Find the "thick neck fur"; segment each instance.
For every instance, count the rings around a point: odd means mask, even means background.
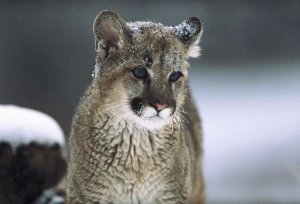
[[[111,109],[107,108],[107,105],[99,105],[102,104],[106,104],[105,97],[101,97],[101,91],[98,89],[94,89],[95,84],[91,86],[91,91],[90,100],[83,101],[83,103],[87,102],[91,108],[90,116],[86,117],[93,120],[86,121],[89,123],[89,134],[86,135],[87,138],[83,138],[77,141],[78,148],[86,150],[82,152],[86,157],[88,156],[103,169],[114,169],[122,171],[126,171],[135,175],[139,174],[139,172],[145,172],[146,169],[151,169],[157,159],[168,159],[168,153],[170,153],[180,138],[174,138],[174,131],[179,131],[179,127],[171,122],[159,130],[155,131],[148,130],[129,120],[123,120],[117,115],[122,115],[119,108],[117,113]]]

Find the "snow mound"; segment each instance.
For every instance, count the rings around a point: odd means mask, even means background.
[[[46,114],[32,109],[20,107],[13,105],[0,105],[0,142],[8,142],[14,148],[24,144],[28,144],[32,142],[39,144],[49,145],[58,144],[62,146],[65,144],[64,134],[61,128],[57,122],[53,118]]]

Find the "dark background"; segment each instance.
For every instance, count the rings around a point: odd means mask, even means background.
[[[123,1],[116,2],[92,1],[15,1],[0,2],[0,87],[3,87],[0,93],[0,103],[12,103],[41,110],[53,116],[60,122],[66,133],[68,132],[72,115],[80,96],[90,81],[94,65],[94,41],[92,31],[93,18],[103,9],[108,9],[116,11],[128,21],[149,20],[169,25],[175,25],[191,16],[199,16],[204,23],[204,33],[202,43],[203,55],[200,60],[193,60],[196,63],[209,65],[209,69],[221,69],[225,65],[237,64],[242,65],[260,61],[290,61],[298,58],[300,53],[300,1],[262,1],[258,0],[248,1],[237,0],[233,1],[222,1],[213,0],[209,1]],[[240,65],[239,69],[245,69]]]
[[[272,201],[271,195],[282,195],[263,189],[255,194],[257,186],[285,186],[285,191],[278,188],[278,192],[283,192],[282,201],[288,198],[300,201],[300,183],[293,179],[281,180],[276,184],[277,178],[285,175],[285,169],[274,173],[274,177],[267,179],[271,169],[277,169],[271,165],[277,162],[296,161],[297,176],[300,175],[299,151],[294,150],[280,161],[273,161],[274,155],[278,158],[278,144],[282,144],[281,138],[291,138],[286,144],[293,144],[295,149],[300,147],[300,124],[299,112],[300,96],[300,0],[278,0],[270,1],[254,0],[248,1],[242,0],[172,1],[33,1],[0,1],[0,104],[14,104],[40,110],[52,116],[59,122],[67,137],[70,129],[71,120],[80,97],[91,80],[95,60],[94,41],[92,30],[93,19],[101,10],[108,9],[118,12],[126,21],[149,20],[167,25],[176,25],[191,16],[198,16],[204,22],[204,34],[201,41],[202,55],[200,59],[193,59],[191,68],[192,86],[197,103],[201,110],[203,120],[205,137],[205,171],[207,175],[208,191],[211,201],[225,200],[230,201],[236,199],[247,200],[234,195],[242,195],[240,186],[224,195],[224,189],[231,190],[227,185],[218,191],[215,187],[220,186],[217,182],[230,183],[238,182],[243,187],[250,185],[244,192],[259,203],[260,199]],[[242,159],[249,165],[240,171],[249,173],[241,175],[241,180],[227,180],[230,174],[223,174],[226,169],[230,172],[229,164],[239,165]],[[244,155],[246,146],[252,143],[257,146]],[[279,148],[283,155],[291,146],[287,145]],[[250,163],[263,155],[268,155],[259,163]],[[255,154],[258,149],[270,149],[268,153]],[[290,191],[286,189],[292,180],[294,188]],[[284,191],[295,192],[291,197]],[[241,137],[240,143],[233,143]],[[230,149],[238,150],[229,154]],[[294,131],[290,134],[284,134],[290,130]],[[277,132],[279,140],[274,139]],[[267,145],[271,143],[275,149]],[[256,170],[248,170],[254,166]],[[249,184],[252,180],[256,184]],[[283,129],[277,130],[283,125]],[[237,178],[235,173],[232,177]]]

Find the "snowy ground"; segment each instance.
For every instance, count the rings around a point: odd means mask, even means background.
[[[204,131],[204,171],[207,183],[209,203],[300,203],[300,63],[288,64],[273,64],[247,65],[249,69],[234,67],[225,67],[216,73],[213,67],[203,69],[199,64],[192,67],[191,85],[202,116]],[[257,66],[254,70],[252,66]]]

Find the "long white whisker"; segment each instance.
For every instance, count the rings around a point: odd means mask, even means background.
[[[178,127],[179,126],[181,125],[179,124],[180,122],[177,115],[174,115],[174,121]]]
[[[118,104],[110,104],[108,105],[107,103],[107,106],[103,106],[99,108],[101,109],[105,109],[103,110],[108,109],[120,107],[125,105],[129,105],[126,103],[120,103]]]
[[[178,111],[178,115],[179,117],[182,121],[182,122],[186,121],[184,122],[189,123],[187,119],[183,116],[184,115],[179,112],[181,111]]]
[[[128,111],[122,115],[119,119],[119,120],[116,121],[117,125],[118,124],[124,123],[122,122],[126,120],[128,115],[132,113],[129,111]]]
[[[174,129],[174,120],[176,119],[172,118],[171,121],[171,129],[172,133]]]
[[[115,106],[123,104],[129,104],[129,100],[119,100],[117,101],[113,101],[107,104],[104,104],[99,107],[101,109],[107,107]]]
[[[182,106],[179,106],[178,111],[179,112],[183,114],[191,115],[187,112],[186,112]]]
[[[102,111],[98,113],[100,114],[105,113],[111,112],[109,113],[114,113],[115,111],[119,112],[119,108],[127,107],[129,105],[125,104],[121,104],[117,105],[111,105],[111,107],[100,110]]]

